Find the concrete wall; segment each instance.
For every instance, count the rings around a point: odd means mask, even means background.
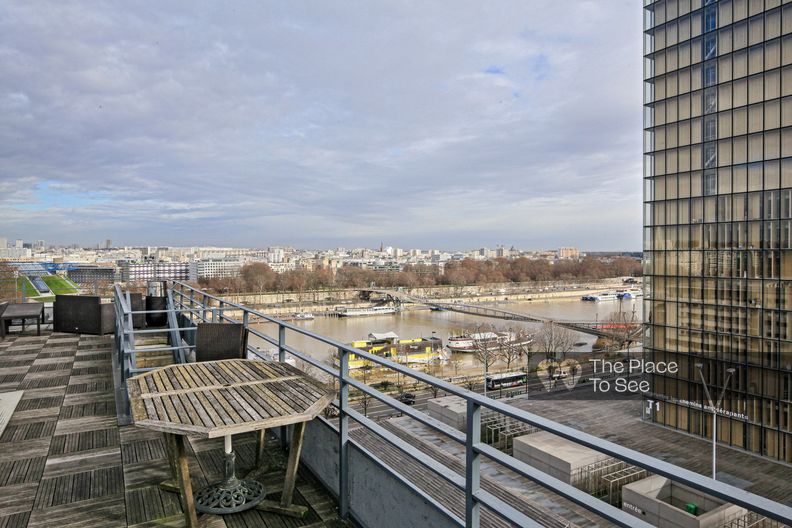
[[[744,508],[719,500],[689,487],[674,483],[662,476],[656,475],[625,485],[622,489],[622,509],[659,528],[718,528],[728,521],[741,516],[748,512]],[[685,503],[696,503],[702,512],[695,516],[685,511]]]
[[[350,511],[355,521],[364,528],[401,528],[405,526],[423,526],[441,528],[449,528],[456,526],[433,505],[395,476],[389,473],[373,460],[358,446],[350,441],[349,465],[350,491]],[[329,423],[320,418],[310,422],[307,427],[301,461],[324,485],[334,496],[338,497],[339,475],[338,433]]]

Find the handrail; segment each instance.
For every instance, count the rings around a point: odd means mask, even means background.
[[[351,417],[372,431],[378,431],[377,425],[348,406],[348,390],[351,386],[417,419],[431,428],[465,444],[468,452],[468,465],[473,472],[465,478],[468,499],[467,526],[478,526],[478,504],[493,504],[487,495],[478,488],[478,456],[483,455],[604,517],[621,526],[650,526],[639,519],[574,488],[570,490],[553,482],[549,476],[515,459],[477,441],[475,435],[451,433],[430,417],[417,418],[418,411],[409,411],[396,401],[350,376],[348,372],[348,355],[352,354],[462,398],[468,402],[467,427],[480,427],[480,408],[486,408],[552,433],[576,443],[617,458],[724,500],[785,523],[792,523],[792,508],[650,456],[490,398],[452,384],[383,357],[377,356],[242,305],[209,294],[180,281],[171,281],[175,304],[183,308],[185,299],[199,304],[203,311],[217,309],[206,304],[213,300],[225,309],[231,307],[244,311],[246,323],[253,316],[278,326],[279,334],[277,339],[254,329],[248,330],[278,348],[281,362],[286,352],[338,379],[341,385],[339,422],[341,461],[339,502],[342,515],[347,511],[345,464],[348,435],[345,422]],[[330,368],[306,354],[285,344],[284,334],[287,329],[335,348],[339,351],[339,368]]]
[[[141,353],[170,351],[173,355],[174,363],[182,363],[186,361],[186,351],[195,347],[182,343],[180,331],[196,331],[194,326],[179,328],[177,322],[177,312],[170,290],[166,291],[167,303],[167,308],[155,310],[132,310],[131,298],[129,292],[124,292],[117,283],[113,288],[116,320],[114,341],[116,359],[118,363],[119,379],[119,419],[123,422],[128,419],[129,411],[129,403],[126,391],[126,380],[133,375],[154,369],[147,367],[139,367],[137,363],[137,354]],[[135,316],[149,314],[162,314],[167,314],[167,327],[155,329],[145,329],[135,328],[134,320]],[[169,346],[158,346],[147,348],[136,348],[135,343],[135,335],[164,333],[168,336]],[[191,313],[195,310],[185,309],[179,309],[178,313]]]

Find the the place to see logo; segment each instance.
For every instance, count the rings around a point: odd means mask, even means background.
[[[579,362],[573,359],[566,359],[559,361],[553,358],[549,358],[541,361],[537,367],[537,375],[543,386],[546,391],[550,391],[562,385],[568,390],[572,390],[577,384],[581,377],[582,372],[582,368]]]

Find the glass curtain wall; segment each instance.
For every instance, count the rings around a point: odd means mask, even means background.
[[[706,403],[699,369],[715,398],[721,392],[731,368],[736,369],[728,384],[716,434],[719,442],[792,463],[792,222],[792,3],[780,0],[661,0],[644,4],[644,192],[645,354],[654,360],[678,362],[678,374],[652,377],[653,389],[660,401],[645,418],[675,428],[711,438],[711,414],[701,403]]]

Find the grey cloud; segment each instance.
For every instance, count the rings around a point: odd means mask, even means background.
[[[257,246],[280,242],[325,247],[340,243],[373,245],[382,240],[406,246],[468,247],[506,243],[534,247],[572,243],[591,249],[640,247],[641,12],[632,1],[550,2],[312,2],[186,3],[180,6],[157,3],[5,3],[0,16],[0,235],[86,244],[109,237],[121,243],[224,243]],[[56,204],[37,198],[44,184],[67,198]],[[484,72],[494,65],[503,73],[495,76]],[[81,193],[92,198],[88,204],[73,197]]]

